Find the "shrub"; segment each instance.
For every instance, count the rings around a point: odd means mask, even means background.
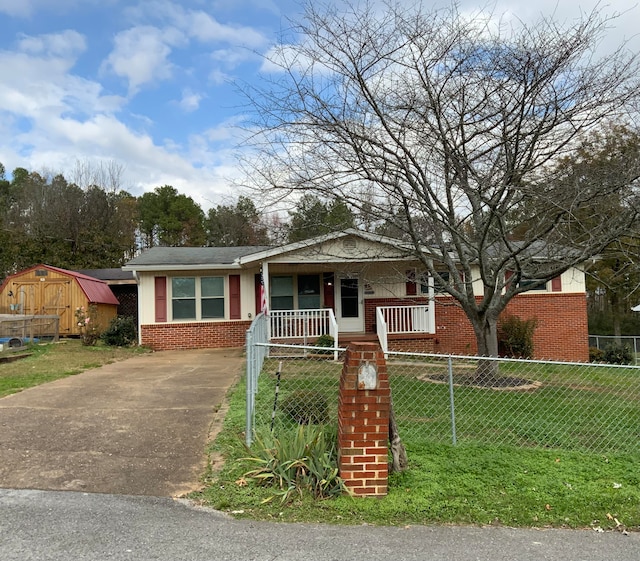
[[[589,361],[592,362],[603,362],[604,360],[604,350],[600,349],[596,347],[589,347]]]
[[[295,421],[300,424],[317,424],[326,423],[329,417],[328,410],[328,401],[326,396],[321,392],[313,390],[296,390],[283,399],[282,406],[282,410]]]
[[[137,339],[136,328],[134,320],[132,317],[119,316],[112,319],[107,329],[101,334],[101,340],[106,344],[112,346],[121,346],[119,347],[129,346],[136,343]]]
[[[524,320],[516,316],[510,315],[503,318],[498,327],[498,338],[499,352],[501,356],[516,358],[532,358],[534,349],[533,336],[538,321],[534,318]]]
[[[606,347],[603,356],[603,360],[610,364],[631,364],[633,361],[633,354],[629,346],[621,344],[611,344]]]
[[[323,335],[319,335],[321,336],[316,339],[315,346],[318,347],[325,347],[329,349],[334,349],[335,340],[332,336],[327,333]],[[318,351],[318,354],[331,354],[331,351]]]
[[[279,490],[263,502],[268,502],[279,496],[284,504],[296,493],[301,496],[305,492],[310,492],[316,500],[340,495],[348,491],[338,473],[335,434],[331,438],[319,427],[301,425],[292,433],[288,433],[278,438],[269,433],[258,435],[249,451],[253,456],[239,460],[255,464],[255,468],[245,473],[244,478],[264,486],[274,486]]]
[[[100,331],[97,319],[98,313],[96,304],[90,304],[88,309],[83,306],[76,308],[75,313],[75,317],[80,333],[83,346],[94,346],[100,337]]]

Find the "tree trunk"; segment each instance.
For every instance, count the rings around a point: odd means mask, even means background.
[[[474,324],[474,331],[476,336],[478,357],[498,357],[498,349],[497,318],[485,317],[481,318],[477,325]],[[479,358],[474,380],[474,383],[481,385],[489,385],[494,380],[498,373],[499,365],[498,361],[485,358]]]
[[[401,472],[407,469],[408,465],[408,460],[406,450],[402,442],[399,434],[394,411],[393,402],[390,395],[389,429],[389,437],[392,460],[390,467],[390,472]]]

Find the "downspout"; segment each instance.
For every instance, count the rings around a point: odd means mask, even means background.
[[[136,270],[133,270],[132,273],[137,285],[137,296],[136,300],[137,310],[137,318],[138,342],[138,346],[142,346],[141,320],[141,310],[140,287],[140,280]]]

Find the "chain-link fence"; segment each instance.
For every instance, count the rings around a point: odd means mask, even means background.
[[[628,348],[632,355],[632,359],[637,366],[640,362],[640,336],[615,336],[589,335],[589,347],[604,351],[613,347],[623,346]]]
[[[431,442],[467,442],[582,451],[636,453],[640,452],[640,368],[633,366],[567,363],[399,353],[389,353],[387,362],[394,410],[401,436],[407,448],[420,447]],[[266,358],[256,385],[248,429],[281,431],[296,426],[300,422],[324,422],[336,427],[339,380],[342,363],[322,354],[326,349],[306,348],[306,356]],[[257,343],[257,347],[268,348],[266,343]]]

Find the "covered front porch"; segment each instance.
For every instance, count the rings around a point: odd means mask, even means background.
[[[314,346],[320,337],[328,334],[333,340],[333,348],[337,349],[353,341],[378,340],[384,353],[388,352],[392,340],[413,339],[435,334],[435,319],[433,300],[426,305],[411,305],[375,306],[375,324],[372,331],[355,331],[351,329],[342,329],[333,309],[274,310],[267,313],[268,338],[270,342],[297,343],[307,346]],[[347,327],[354,325],[347,322]]]
[[[407,255],[403,249],[390,244],[349,234],[345,236],[302,247],[293,244],[290,251],[267,251],[253,255],[244,264],[255,266],[256,310],[266,312],[269,342],[314,345],[319,337],[330,335],[336,348],[343,347],[349,340],[378,340],[386,353],[393,339],[402,338],[409,340],[435,336],[434,280],[425,273],[422,265]]]

